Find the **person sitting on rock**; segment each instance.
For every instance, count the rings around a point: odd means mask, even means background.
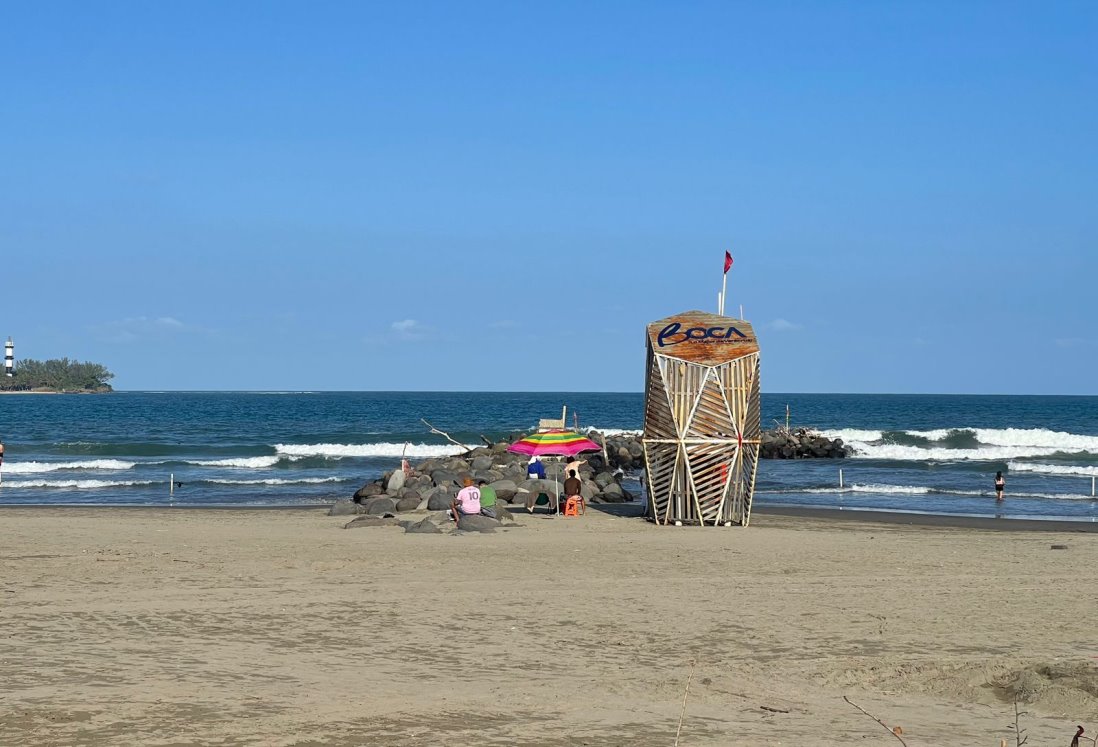
[[[497,496],[494,488],[489,485],[486,480],[482,479],[478,481],[478,488],[480,492],[480,513],[485,516],[495,519],[497,518],[496,506]]]
[[[477,515],[481,514],[480,490],[474,486],[472,477],[468,477],[463,480],[463,487],[458,493],[450,507],[450,514],[456,523],[462,515]]]
[[[544,465],[536,455],[530,458],[528,465],[528,479],[545,479],[546,475]]]

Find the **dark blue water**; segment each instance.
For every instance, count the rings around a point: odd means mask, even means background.
[[[404,449],[412,459],[453,452],[443,438],[430,434],[421,417],[466,444],[532,429],[540,418],[558,417],[564,403],[582,427],[634,431],[642,426],[643,395],[636,393],[128,393],[104,395],[44,395],[0,396],[0,436],[7,447],[0,503],[153,504],[282,504],[320,502],[350,495],[358,486],[397,465]],[[784,423],[788,403],[793,426],[813,426],[854,446],[859,454],[850,460],[762,461],[758,482],[757,503],[1096,520],[1098,504],[1091,496],[1091,479],[1098,475],[1098,397],[763,394],[763,427]],[[996,469],[1007,474],[1006,500],[997,504],[990,486]],[[183,484],[169,495],[170,478]]]

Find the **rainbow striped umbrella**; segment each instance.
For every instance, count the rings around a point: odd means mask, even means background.
[[[507,451],[532,456],[550,455],[563,456],[572,456],[581,452],[599,450],[601,446],[573,431],[567,430],[551,430],[533,434],[516,441],[508,447]]]

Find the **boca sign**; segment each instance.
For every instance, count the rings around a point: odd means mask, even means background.
[[[650,348],[657,354],[705,364],[715,365],[753,353],[758,352],[758,343],[751,325],[744,321],[698,311],[691,311],[651,323],[648,328]]]
[[[684,329],[682,322],[672,322],[662,329],[657,336],[657,343],[659,347],[663,347],[690,340],[717,342],[737,339],[742,340],[748,339],[746,335],[734,326],[715,326],[711,327],[697,326]]]

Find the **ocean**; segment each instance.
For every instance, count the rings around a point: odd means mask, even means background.
[[[403,451],[413,460],[457,451],[420,422],[422,417],[463,443],[475,444],[532,429],[540,418],[557,417],[565,403],[582,428],[593,427],[608,432],[640,430],[644,395],[637,393],[269,392],[118,392],[104,395],[0,395],[0,437],[6,446],[0,504],[163,505],[191,506],[319,504],[350,496],[361,485],[398,465]],[[925,395],[763,394],[763,427],[784,423],[788,404],[793,427],[811,426],[854,447],[856,455],[846,460],[762,460],[757,483],[756,504],[923,512],[961,515],[1098,520],[1098,500],[1092,494],[1093,479],[1098,477],[1098,397]],[[996,503],[992,480],[997,469],[1007,476],[1006,500]]]

